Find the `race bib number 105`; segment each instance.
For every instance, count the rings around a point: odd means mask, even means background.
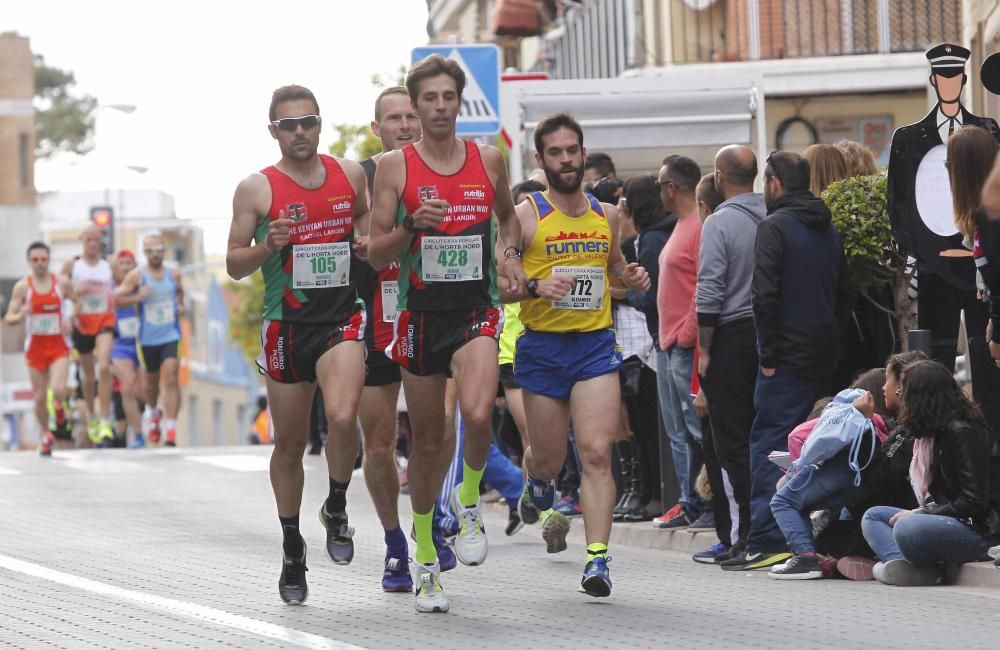
[[[293,289],[320,289],[347,286],[349,281],[351,250],[349,241],[319,244],[293,245]]]

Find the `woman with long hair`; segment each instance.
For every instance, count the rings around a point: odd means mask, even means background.
[[[980,207],[982,191],[998,152],[998,144],[989,132],[979,126],[968,126],[958,130],[949,138],[947,146],[947,163],[951,188],[955,224],[968,242],[973,242],[976,229],[976,213]]]
[[[914,441],[909,477],[919,507],[912,511],[886,506],[873,507],[865,513],[861,524],[864,535],[880,561],[874,568],[874,575],[880,582],[902,586],[934,585],[941,579],[943,566],[987,559],[986,550],[1000,539],[1000,446],[975,405],[969,399],[946,367],[934,361],[920,361],[904,367],[899,393],[901,403],[899,425]]]
[[[958,129],[949,139],[947,147],[947,162],[953,198],[954,222],[962,235],[964,245],[973,252],[968,256],[976,259],[961,258],[953,260],[953,265],[962,265],[970,280],[975,279],[976,285],[956,296],[963,303],[966,331],[969,342],[969,365],[971,369],[974,399],[983,411],[987,423],[1000,432],[1000,401],[996,398],[1000,387],[1000,365],[991,358],[991,350],[1000,354],[1000,336],[990,327],[990,332],[986,332],[991,313],[996,312],[1000,317],[1000,304],[988,306],[977,297],[977,287],[989,295],[1000,289],[1000,273],[984,251],[997,249],[1000,228],[986,221],[981,208],[982,194],[998,151],[998,144],[989,132],[975,125]],[[928,306],[928,313],[936,308],[933,304]]]
[[[816,197],[820,197],[822,193],[832,183],[850,177],[846,161],[842,153],[836,146],[823,144],[815,144],[810,146],[803,152],[803,156],[810,164],[810,190]]]
[[[848,177],[866,176],[878,174],[879,170],[876,160],[870,149],[859,142],[848,140],[841,140],[834,145],[842,154],[846,162]]]

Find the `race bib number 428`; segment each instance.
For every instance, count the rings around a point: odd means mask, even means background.
[[[421,239],[422,255],[422,279],[426,282],[451,282],[477,280],[483,279],[483,237],[478,235],[470,236],[426,236]]]
[[[349,281],[351,250],[349,241],[319,244],[293,245],[293,289],[320,289],[347,286]]]
[[[605,289],[605,269],[601,267],[580,267],[558,266],[553,268],[553,274],[575,275],[576,281],[571,291],[559,301],[552,301],[553,308],[577,310],[598,310],[602,308]]]

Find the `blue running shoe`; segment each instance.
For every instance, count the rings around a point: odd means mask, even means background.
[[[611,557],[597,557],[586,564],[579,591],[588,595],[595,597],[606,597],[610,595],[612,585],[610,577],[610,573],[607,564]]]
[[[553,507],[555,492],[554,484],[550,481],[543,481],[533,478],[529,474],[527,478],[528,484],[528,491],[531,502],[539,511],[543,512],[548,510]]]
[[[441,572],[449,571],[456,568],[458,561],[455,552],[447,542],[442,531],[436,529],[432,531],[432,537],[438,557],[438,560]]]
[[[562,497],[559,501],[554,504],[554,509],[565,517],[570,518],[582,517],[582,507],[578,500],[571,495],[567,495]]]
[[[413,583],[409,568],[407,557],[405,555],[401,558],[387,555],[385,559],[384,571],[381,584],[384,592],[409,592],[413,590]]]
[[[692,556],[693,561],[700,563],[712,564],[717,563],[719,558],[729,551],[730,547],[720,542],[712,546],[707,549],[697,553]]]
[[[136,433],[135,436],[134,441],[131,443],[130,448],[141,448],[145,447],[146,443],[145,444],[145,439],[142,433]]]

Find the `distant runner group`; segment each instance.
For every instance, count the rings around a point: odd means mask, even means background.
[[[15,285],[5,320],[8,325],[26,324],[26,360],[34,397],[34,410],[41,433],[40,454],[48,457],[59,440],[73,442],[74,422],[80,422],[88,441],[95,447],[144,446],[147,442],[176,445],[176,418],[181,400],[178,383],[180,331],[178,319],[183,315],[183,291],[178,271],[164,268],[165,241],[158,234],[145,237],[143,244],[147,265],[139,269],[133,252],[121,249],[109,260],[101,251],[101,231],[90,225],[81,232],[82,253],[66,262],[58,275],[50,272],[50,249],[44,242],[31,243],[26,253],[31,272]],[[69,388],[71,362],[75,362],[79,386],[74,395]],[[162,383],[164,411],[158,407]]]

